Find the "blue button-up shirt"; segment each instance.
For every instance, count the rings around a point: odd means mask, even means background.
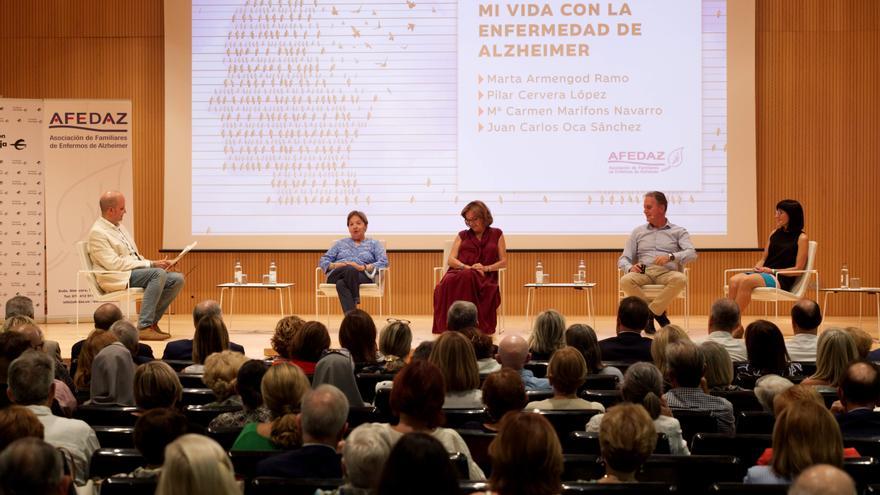
[[[657,256],[674,254],[675,260],[663,266],[670,270],[679,270],[681,266],[696,259],[697,255],[686,228],[681,227],[667,222],[665,226],[656,228],[648,224],[642,225],[634,229],[625,246],[623,253],[618,262],[618,267],[626,273],[636,263],[642,263],[648,266],[652,265],[654,260]]]
[[[344,238],[336,242],[320,259],[319,265],[324,272],[329,274],[328,270],[330,263],[353,261],[359,264],[364,265],[372,264],[374,268],[372,272],[365,272],[369,278],[373,278],[378,269],[388,267],[388,260],[385,250],[381,243],[373,239],[366,238],[358,244],[350,238]]]

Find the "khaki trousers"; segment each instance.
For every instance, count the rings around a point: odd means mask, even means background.
[[[620,281],[621,290],[628,296],[636,296],[648,302],[650,310],[656,315],[660,315],[665,312],[671,301],[682,292],[686,285],[686,276],[681,272],[669,270],[661,266],[652,265],[646,267],[646,273],[629,272],[622,277]],[[640,287],[651,284],[664,285],[664,289],[650,302]]]

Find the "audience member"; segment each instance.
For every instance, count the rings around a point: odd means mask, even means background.
[[[5,315],[4,319],[8,319],[14,316],[26,316],[32,319],[35,318],[35,313],[33,300],[26,296],[22,295],[16,295],[6,301],[5,306]]]
[[[108,331],[114,323],[124,318],[123,313],[115,303],[104,303],[97,308],[93,313],[94,325],[94,329],[91,333]],[[155,359],[152,348],[149,345],[139,342],[137,349],[137,353],[134,359],[136,364],[142,364]],[[70,375],[75,377],[79,358],[86,340],[86,339],[75,342],[71,349],[71,356]]]
[[[593,328],[585,324],[574,324],[569,326],[565,333],[565,341],[566,345],[574,347],[580,351],[586,362],[588,374],[609,375],[617,376],[619,382],[623,380],[623,373],[617,368],[613,366],[607,366],[603,363],[597,337]]]
[[[472,344],[462,333],[455,331],[447,331],[438,337],[429,359],[431,363],[438,367],[443,374],[446,392],[443,408],[478,408],[482,406],[479,374],[477,367],[476,358]]]
[[[640,361],[652,362],[651,349],[652,340],[641,336],[641,331],[645,329],[652,317],[647,304],[644,300],[634,296],[630,296],[621,300],[618,309],[616,324],[616,336],[598,341],[603,361],[620,361],[628,363],[632,363]]]
[[[502,367],[511,369],[519,373],[527,391],[551,391],[549,380],[545,378],[536,378],[532,371],[524,368],[525,363],[529,361],[531,356],[528,350],[528,344],[526,340],[519,336],[514,334],[506,335],[500,342],[498,352],[496,357]]]
[[[604,416],[599,432],[600,451],[605,465],[606,473],[597,483],[611,483],[634,482],[636,473],[655,449],[657,440],[657,434],[652,421],[646,410],[640,405],[622,403],[610,408]]]
[[[96,356],[92,364],[92,374],[90,386],[90,397],[89,404],[131,406],[135,405],[133,390],[135,367],[130,349],[122,342],[118,340],[103,348]],[[136,340],[139,332],[129,322],[120,322],[130,327]],[[129,337],[124,336],[127,342]]]
[[[478,327],[478,313],[476,305],[472,302],[459,300],[454,302],[447,312],[447,330],[452,331],[459,331],[468,328]]]
[[[801,299],[791,308],[791,322],[794,336],[784,342],[789,355],[793,361],[806,362],[812,362],[816,361],[818,328],[822,321],[822,315],[819,306],[815,301],[808,299]]]
[[[291,345],[297,332],[301,330],[305,322],[302,318],[294,315],[290,315],[282,318],[276,324],[273,336],[271,338],[270,343],[272,348],[278,355],[275,360],[277,362],[289,362],[292,358],[290,354]]]
[[[875,364],[867,361],[856,361],[849,365],[840,380],[838,394],[844,412],[837,414],[836,418],[843,436],[848,437],[869,437],[880,436],[880,412],[875,412],[874,409],[880,399],[880,374]]]
[[[824,464],[817,464],[806,469],[798,476],[788,492],[788,495],[857,495],[856,486],[853,479],[843,470],[838,467]]]
[[[670,324],[662,327],[655,333],[651,346],[651,354],[654,364],[663,375],[666,371],[665,366],[666,356],[665,358],[666,347],[671,343],[691,340],[685,330],[679,326],[674,324]]]
[[[193,364],[184,368],[181,373],[201,374],[204,373],[204,365],[206,358],[212,354],[221,352],[230,348],[228,332],[225,324],[220,316],[216,315],[209,315],[202,318],[197,324],[192,342],[192,358]]]
[[[421,342],[413,351],[411,357],[411,361],[423,360],[427,360],[429,358],[434,346],[435,342],[432,340],[427,340]]]
[[[412,350],[412,333],[409,320],[401,320],[389,318],[384,328],[380,331],[379,338],[379,350],[383,357],[384,361],[384,366],[382,371],[386,373],[395,373],[404,367],[409,356]]]
[[[659,371],[653,364],[641,362],[633,365],[628,368],[622,384],[621,391],[623,401],[640,405],[647,411],[654,424],[655,430],[666,435],[668,440],[670,451],[673,455],[690,455],[687,444],[684,440],[679,420],[673,417],[662,396],[663,379]],[[592,417],[586,425],[586,432],[599,432],[604,417],[603,413]]]
[[[89,391],[92,378],[92,366],[95,358],[100,351],[111,344],[118,341],[117,337],[111,332],[107,331],[105,332],[92,332],[88,337],[81,351],[78,362],[77,372],[74,378],[74,383],[78,393],[87,394]]]
[[[836,388],[850,363],[857,359],[858,351],[854,340],[845,330],[838,328],[828,328],[822,332],[818,340],[816,362],[816,372],[801,383],[805,385]]]
[[[27,437],[34,437],[42,440],[44,437],[44,427],[35,414],[24,406],[13,405],[4,408],[0,408],[0,453],[16,440]]]
[[[305,323],[300,331],[295,334],[289,353],[291,357],[291,362],[302,369],[305,374],[309,375],[313,375],[317,364],[324,352],[330,348],[330,337],[326,326],[319,322],[315,321],[310,321]]]
[[[422,495],[447,495],[459,493],[458,482],[458,475],[443,444],[432,435],[420,432],[413,432],[401,436],[393,445],[380,477],[377,491],[378,495],[409,495],[415,493]]]
[[[338,338],[341,346],[349,351],[354,362],[356,372],[365,371],[379,371],[377,339],[377,330],[372,317],[366,312],[360,309],[354,309],[346,313],[340,325]]]
[[[168,342],[164,350],[162,360],[196,361],[193,356],[194,339],[181,339]],[[222,312],[219,303],[214,300],[204,300],[195,305],[193,309],[193,325],[198,333],[198,323],[206,316],[215,316],[222,319]],[[228,341],[228,332],[226,338],[227,346],[220,350],[227,349],[245,354],[245,350],[241,345]],[[212,352],[208,352],[202,355],[202,359]]]
[[[241,495],[242,491],[235,479],[234,470],[228,455],[218,443],[205,436],[193,434],[185,434],[169,444],[165,451],[165,461],[162,466],[155,495],[183,495],[200,494],[223,495]]]
[[[55,370],[55,379],[62,383],[67,390],[71,390],[75,388],[70,374],[67,367],[60,358],[60,352],[58,342],[45,341],[42,329],[34,323],[29,323],[18,326],[11,331],[22,334],[30,341],[32,349],[45,353],[53,358]],[[75,403],[73,407],[75,410]]]
[[[747,347],[741,338],[735,338],[733,334],[737,334],[742,330],[740,309],[734,300],[727,298],[722,298],[715,301],[711,306],[708,327],[709,333],[707,341],[715,342],[725,347],[731,360],[735,362],[743,362],[747,360]]]
[[[740,386],[732,384],[734,376],[733,365],[727,350],[724,346],[714,341],[704,341],[699,347],[704,356],[706,367],[704,374],[709,392],[725,392],[743,390]]]
[[[10,363],[26,351],[31,349],[29,340],[24,336],[16,332],[2,332],[0,335],[0,391],[3,391],[0,395],[0,409],[11,404],[6,392],[8,385],[8,375],[7,373]]]
[[[241,397],[243,409],[236,411],[222,413],[213,419],[209,424],[209,429],[214,429],[226,427],[243,427],[248,423],[267,423],[271,421],[272,415],[268,408],[264,405],[261,390],[262,379],[268,368],[262,360],[249,360],[240,367],[235,384],[236,393]]]
[[[774,397],[773,402],[773,414],[776,418],[790,405],[803,401],[811,401],[817,404],[824,406],[825,404],[824,400],[814,387],[798,384],[789,387]]]
[[[188,432],[188,421],[180,412],[165,408],[155,408],[145,412],[136,420],[133,437],[134,446],[144,457],[145,465],[137,468],[126,476],[136,478],[153,478],[159,476],[165,457],[166,447],[178,438]]]
[[[509,368],[503,368],[487,375],[482,387],[482,399],[486,409],[486,413],[489,420],[484,423],[476,425],[467,425],[467,429],[481,429],[488,432],[497,432],[501,421],[505,414],[511,411],[521,411],[527,403],[527,397],[525,387],[519,373]]]
[[[587,401],[576,396],[577,392],[585,382],[587,374],[585,362],[580,352],[572,347],[563,347],[555,352],[550,360],[547,376],[554,393],[553,397],[544,400],[528,402],[525,409],[547,409],[551,410],[572,409],[586,409],[604,411],[605,407],[601,403]]]
[[[478,328],[471,328],[463,332],[469,339],[473,346],[477,363],[478,373],[483,376],[501,369],[501,364],[497,361],[496,356],[497,347],[494,345],[492,335],[481,332]]]
[[[175,408],[182,397],[182,385],[178,376],[168,364],[162,361],[150,361],[139,366],[135,371],[133,393],[135,405],[142,410],[148,410],[156,408]]]
[[[49,443],[37,438],[23,438],[14,442],[0,454],[0,493],[12,495],[19,494],[47,495],[52,494],[61,495],[72,492],[70,477],[64,474],[64,464],[61,453]]]
[[[518,495],[522,494],[545,495],[554,495],[560,493],[562,489],[561,478],[563,470],[563,453],[556,431],[546,418],[538,414],[522,412],[513,412],[503,417],[498,434],[489,446],[489,455],[492,461],[492,472],[489,482],[493,495]]]
[[[775,324],[766,320],[756,320],[747,326],[745,334],[748,362],[738,364],[735,369],[736,382],[745,388],[750,389],[754,388],[756,380],[762,376],[769,374],[774,374],[784,377],[799,376],[803,370],[801,364],[791,362],[786,351],[783,337],[781,332]]]
[[[207,405],[212,406],[242,406],[241,398],[236,392],[236,382],[239,370],[244,363],[248,361],[247,357],[240,353],[227,350],[208,355],[205,363],[203,381],[206,386],[212,390],[215,396],[215,400]]]
[[[391,451],[392,443],[389,431],[376,424],[364,424],[352,431],[345,439],[342,454],[342,470],[345,483],[337,489],[332,491],[318,490],[315,495],[376,495],[381,474]]]
[[[28,316],[24,315],[15,315],[8,317],[4,320],[2,328],[0,331],[4,332],[13,331],[19,327],[23,325],[35,324],[34,319]]]
[[[735,428],[732,404],[725,399],[707,394],[701,389],[701,385],[705,364],[702,353],[699,348],[691,342],[678,342],[667,347],[667,377],[673,388],[663,396],[674,415],[676,410],[690,410],[709,411],[716,421],[718,432],[723,433],[735,433]]]
[[[302,433],[303,443],[302,447],[265,459],[257,464],[256,472],[258,476],[271,476],[289,478],[342,478],[341,460],[335,449],[345,433],[349,405],[345,395],[337,388],[328,384],[322,384],[303,395],[301,413],[298,417]]]
[[[236,440],[231,450],[236,451],[269,450],[284,450],[300,447],[302,439],[296,412],[300,409],[301,398],[309,388],[309,382],[301,368],[293,364],[283,363],[271,367],[264,376],[261,385],[261,390],[264,402],[271,413],[272,421],[265,423],[249,423],[244,426],[241,433]]]
[[[843,329],[845,331],[854,339],[858,353],[858,359],[863,360],[867,360],[867,357],[873,344],[873,336],[862,328],[850,326]]]
[[[7,393],[12,402],[26,407],[33,412],[44,426],[44,439],[55,447],[66,449],[71,455],[75,466],[77,484],[85,484],[89,463],[92,453],[100,447],[95,432],[83,421],[59,417],[52,414],[50,408],[53,399],[55,386],[53,382],[53,360],[43,353],[32,351],[27,351],[9,365],[9,386]]]
[[[549,360],[555,351],[565,346],[564,332],[566,327],[565,319],[560,313],[553,309],[549,309],[541,313],[535,318],[531,334],[528,339],[529,345],[529,350],[532,355],[532,359],[539,360]]]
[[[324,384],[332,385],[343,392],[351,407],[362,407],[364,403],[359,390],[354,373],[355,365],[349,352],[345,349],[327,351],[317,364],[312,382],[313,387]]]
[[[754,391],[755,396],[765,412],[774,413],[774,402],[776,397],[783,392],[794,385],[791,381],[777,375],[771,374],[762,376],[756,381]]]

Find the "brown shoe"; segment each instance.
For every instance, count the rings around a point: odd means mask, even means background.
[[[153,324],[150,328],[154,331],[161,334],[166,335],[170,337],[170,332],[166,332],[162,331],[158,325],[159,324]]]
[[[139,339],[142,341],[158,341],[165,340],[170,338],[169,334],[160,333],[154,330],[152,326],[150,327],[146,327],[139,330]]]

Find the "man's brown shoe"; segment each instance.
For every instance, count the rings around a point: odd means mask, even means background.
[[[158,325],[159,324],[153,324],[150,328],[156,332],[164,335],[168,335],[170,338],[170,332],[166,332],[162,331]]]
[[[171,335],[158,332],[152,327],[146,327],[139,330],[139,339],[142,341],[159,341],[169,339]]]

